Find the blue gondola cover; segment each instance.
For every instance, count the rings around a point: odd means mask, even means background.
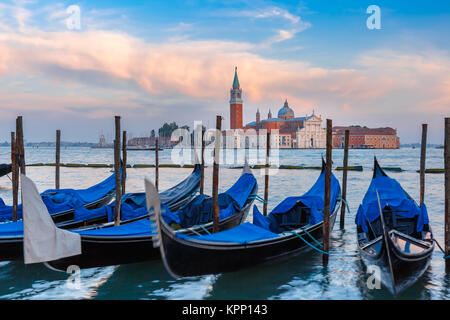
[[[77,189],[51,189],[44,191],[41,195],[44,203],[47,207],[50,214],[52,214],[64,211],[83,206],[83,205],[94,202],[101,199],[111,192],[115,189],[115,181],[114,174],[103,181],[89,188],[76,190]],[[12,206],[8,206],[3,203],[0,203],[0,222],[11,221],[12,219]],[[22,205],[18,205],[17,214],[18,219],[22,219]]]
[[[206,235],[189,236],[181,233],[177,233],[177,237],[181,239],[188,239],[208,241],[217,242],[234,243],[245,244],[255,241],[262,240],[271,239],[279,237],[279,235],[262,228],[251,223],[246,222],[234,228],[228,230]]]
[[[378,218],[380,214],[376,192],[377,190],[380,197],[381,208],[385,208],[388,204],[391,210],[402,210],[396,212],[396,214],[407,218],[413,218],[414,216],[418,216],[417,225],[417,230],[418,232],[422,231],[424,224],[428,224],[429,222],[427,211],[425,204],[419,207],[404,190],[398,181],[387,176],[378,176],[373,178],[355,217],[355,222],[359,227],[360,225],[365,232],[368,232],[366,221],[372,222]]]
[[[267,217],[262,215],[256,206],[254,206],[253,215],[253,223],[267,230],[277,233],[282,231],[279,226],[281,222],[287,223],[291,223],[294,225],[298,225],[297,221],[298,217],[294,215],[291,211],[299,202],[310,209],[310,215],[308,223],[312,225],[321,222],[323,219],[324,195],[325,185],[325,173],[323,172],[318,178],[313,186],[303,196],[288,197],[275,207]],[[340,187],[339,182],[332,173],[331,178],[330,203],[330,213],[333,212],[338,198],[340,194]]]
[[[176,212],[172,212],[168,210],[164,213],[162,215],[166,223],[176,223],[185,228],[206,223],[213,220],[212,198],[205,195],[200,195]],[[220,221],[231,216],[242,209],[242,208],[256,184],[256,180],[253,174],[246,173],[241,175],[241,176],[232,187],[223,193],[219,194],[218,199],[220,215]]]

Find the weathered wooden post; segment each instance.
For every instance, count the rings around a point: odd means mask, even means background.
[[[340,225],[340,229],[344,229],[345,220],[346,202],[347,177],[348,165],[348,157],[349,135],[349,130],[345,130],[344,143],[344,149],[343,170],[342,191],[342,196],[343,202],[341,205]]]
[[[267,131],[266,140],[266,155],[265,176],[265,183],[264,194],[263,213],[265,217],[267,214],[267,209],[269,193],[269,177],[270,157],[270,143],[271,139],[270,135],[271,135],[269,130]]]
[[[122,144],[122,160],[123,164],[122,165],[122,173],[121,177],[122,185],[122,195],[126,194],[125,193],[126,187],[126,181],[127,157],[127,131],[123,131]]]
[[[16,136],[17,160],[20,167],[20,173],[25,174],[26,174],[25,165],[24,145],[23,134],[23,127],[22,116],[18,116],[16,120]]]
[[[159,139],[160,138],[156,137],[155,142],[155,186],[156,190],[159,190]]]
[[[16,141],[15,132],[11,132],[11,173],[12,187],[13,209],[13,221],[17,221],[17,216],[18,196],[18,173],[17,154]]]
[[[327,118],[326,147],[326,158],[325,181],[324,209],[323,212],[323,250],[327,253],[329,253],[330,223],[329,225],[330,207],[330,198],[331,180],[332,158],[332,120]],[[328,265],[328,254],[323,254],[323,265],[326,266]]]
[[[220,150],[221,136],[222,138],[221,125],[222,117],[218,115],[216,118],[216,129],[215,146],[214,153],[213,176],[213,180],[212,191],[214,216],[213,225],[213,233],[218,232],[219,230],[219,220],[220,214],[218,202],[218,195],[219,173]]]
[[[201,154],[200,174],[200,193],[201,195],[204,194],[204,159],[205,143],[204,138],[205,140],[205,130],[202,128]]]
[[[450,253],[450,118],[445,118],[445,138],[444,153],[445,175],[445,256],[449,257]],[[446,261],[446,272],[450,272],[450,258],[447,258]]]
[[[116,191],[115,210],[115,226],[120,225],[120,221],[121,217],[120,213],[121,205],[121,169],[120,148],[121,144],[120,129],[120,116],[115,116],[115,129],[114,152],[114,157],[115,187]]]
[[[56,130],[56,143],[55,148],[56,146],[55,157],[55,189],[60,189],[60,144],[61,132],[60,130]]]
[[[420,169],[420,207],[424,201],[425,191],[425,171],[426,153],[427,133],[427,124],[422,124],[422,133],[421,148]]]

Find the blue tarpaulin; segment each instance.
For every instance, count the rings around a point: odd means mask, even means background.
[[[78,233],[83,236],[114,237],[127,237],[148,236],[156,234],[156,228],[155,224],[148,219],[141,219],[134,222],[127,223],[119,226],[112,227],[81,231],[73,230],[71,231]]]
[[[172,205],[190,196],[196,192],[200,183],[200,166],[197,165],[191,175],[181,182],[173,187],[161,192],[160,197],[162,204],[168,206]],[[141,192],[139,193],[127,193],[122,197],[121,214],[121,220],[124,221],[147,215],[145,192]],[[75,209],[74,217],[76,221],[82,221],[96,218],[107,217],[108,221],[113,221],[115,213],[115,202],[103,207],[94,209],[79,208]]]
[[[0,223],[0,236],[6,237],[10,237],[23,236],[23,220],[21,220],[16,222],[12,222]]]
[[[115,182],[114,173],[111,176],[98,184],[86,189],[81,189],[77,190],[73,189],[50,189],[43,192],[41,196],[50,214],[53,214],[76,208],[94,202],[103,198],[115,189]],[[12,219],[12,206],[7,206],[2,201],[0,204],[0,222],[11,221]],[[17,212],[17,218],[22,220],[22,205],[18,205]]]
[[[401,210],[394,213],[407,218],[412,218],[418,215],[417,226],[417,231],[419,232],[423,230],[423,225],[429,223],[426,206],[424,204],[420,207],[414,202],[401,186],[399,182],[385,175],[379,175],[373,178],[367,192],[364,197],[362,203],[359,207],[355,218],[355,222],[359,227],[360,225],[365,232],[368,232],[367,221],[372,222],[378,218],[380,214],[376,192],[377,190],[380,198],[381,208],[389,206],[391,210]]]
[[[166,211],[163,215],[165,222],[169,224],[174,222],[180,225],[184,228],[207,223],[213,221],[213,215],[212,198],[205,195],[200,195],[176,212]],[[256,184],[256,180],[252,173],[244,173],[241,176],[232,187],[225,192],[218,195],[218,200],[220,216],[220,221],[231,216],[242,209],[242,208]]]
[[[200,169],[197,165],[192,174],[180,183],[173,187],[160,193],[160,197],[163,205],[169,205],[181,200],[185,197],[188,197],[195,193],[199,186],[200,180]],[[144,216],[148,214],[145,204],[145,193],[127,193],[122,197],[121,220],[123,221]],[[87,209],[81,206],[74,209],[74,221],[86,221],[92,219],[106,217],[109,222],[114,220],[115,208],[115,201],[110,204],[99,208],[91,209]],[[0,223],[0,236],[23,236],[23,222],[19,221],[15,222],[9,221],[5,223]],[[0,198],[0,208],[3,201]]]
[[[85,221],[93,219],[98,218],[106,217],[108,222],[113,221],[115,214],[115,201],[110,204],[99,208],[91,209],[87,209],[83,207],[79,207],[75,209],[74,214],[74,221]],[[121,220],[123,221],[147,215],[148,213],[144,202],[142,206],[138,206],[134,200],[134,194],[130,193],[131,194],[125,194],[122,199],[121,212]],[[141,199],[141,194],[135,194],[139,201],[140,197]]]
[[[251,223],[246,222],[234,228],[228,230],[206,235],[189,236],[181,233],[177,233],[177,237],[181,239],[190,239],[206,241],[218,242],[233,243],[246,244],[254,241],[277,238],[279,235],[271,232],[255,225]]]
[[[282,231],[279,226],[281,222],[296,225],[298,217],[292,213],[292,210],[299,202],[310,209],[309,224],[313,225],[323,221],[324,194],[325,192],[325,172],[322,172],[311,189],[301,196],[288,197],[275,207],[270,214],[266,217],[261,214],[256,206],[254,206],[253,217],[253,223],[261,227],[276,233],[278,233]],[[333,174],[331,176],[330,201],[330,213],[334,211],[337,200],[340,195],[340,187],[339,182]]]

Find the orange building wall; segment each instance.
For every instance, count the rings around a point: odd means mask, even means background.
[[[243,127],[243,125],[242,104],[230,104],[230,129],[239,129]]]

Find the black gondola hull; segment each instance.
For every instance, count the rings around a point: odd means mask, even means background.
[[[0,237],[0,261],[4,261],[23,260],[23,236],[18,237]],[[58,226],[63,221],[67,219],[73,219],[74,210],[73,209],[52,215],[53,219]],[[108,195],[94,202],[84,205],[88,209],[92,209],[100,207],[105,205],[111,201],[112,197]],[[69,228],[69,226],[64,226],[63,229]],[[56,223],[59,221],[60,223]]]
[[[107,217],[102,217],[89,220],[79,221],[74,221],[74,209],[69,210],[52,215],[52,218],[58,228],[65,229],[74,229],[88,226],[92,228],[97,228],[101,225],[108,224]],[[23,260],[23,236],[18,236],[12,237],[0,236],[0,261],[6,261]],[[105,250],[103,255],[107,256],[108,249],[111,245],[111,241],[96,244],[95,241],[89,241],[85,250],[91,254],[89,255],[95,255],[97,251],[95,248],[99,247],[99,250]],[[176,199],[169,204],[169,208],[172,210],[177,210],[195,197],[195,193],[190,193]],[[85,205],[86,209],[95,209],[106,205],[113,199],[113,194],[108,194],[108,195],[96,201]],[[128,223],[141,219],[146,217],[140,217],[126,221]],[[102,259],[103,263],[107,263],[106,259]],[[82,249],[84,249],[84,244],[82,241]],[[130,246],[132,246],[133,241],[130,241]],[[195,191],[199,186],[195,186]]]
[[[378,240],[378,246],[375,242],[373,246],[365,248],[358,247],[363,261],[366,266],[375,265],[379,267],[381,272],[379,281],[393,294],[399,293],[405,290],[416,282],[425,272],[429,266],[434,248],[434,244],[430,242],[430,248],[421,253],[413,255],[409,254],[405,254],[395,246],[389,236],[388,241],[389,250],[387,249],[384,241],[382,238]],[[389,257],[392,264],[392,276],[389,266]]]
[[[178,238],[174,233],[167,229],[167,225],[161,224],[162,249],[164,253],[164,260],[169,271],[176,277],[185,277],[236,271],[241,269],[259,264],[266,263],[303,252],[312,249],[295,234],[244,245],[242,244],[215,244],[211,242],[204,244]],[[322,239],[323,231],[323,223],[320,223],[307,229],[310,234],[317,240]],[[340,207],[340,201],[330,217],[330,231],[333,228],[337,213]],[[312,242],[305,233],[299,232],[300,235],[308,239]]]
[[[75,256],[48,262],[46,263],[50,268],[62,271],[66,271],[70,265],[76,265],[82,269],[87,268],[123,264],[136,263],[160,258],[160,249],[153,247],[153,236],[129,238],[111,237],[91,237],[81,236],[82,246],[82,254]],[[228,218],[221,221],[219,225],[219,230],[226,230],[237,226],[245,220],[249,212],[253,200],[248,200],[247,205],[239,212]],[[202,233],[204,228],[211,232],[213,227],[212,222],[201,226],[183,230],[184,233],[193,235],[196,232]],[[251,193],[257,193],[257,184]]]

